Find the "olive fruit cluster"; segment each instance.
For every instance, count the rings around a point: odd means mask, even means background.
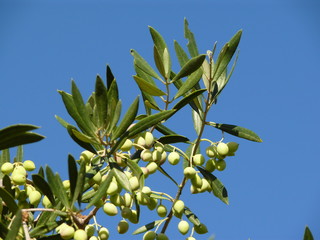
[[[108,229],[104,227],[100,227],[100,229],[96,232],[95,226],[91,224],[85,226],[85,229],[76,229],[72,226],[69,225],[65,223],[63,223],[60,225],[55,229],[57,233],[59,233],[62,239],[66,239],[66,240],[70,239],[79,240],[108,240],[109,238],[109,231]]]
[[[25,185],[27,178],[27,171],[32,171],[36,168],[34,162],[30,160],[27,160],[22,163],[20,162],[13,163],[9,162],[5,162],[1,167],[1,171],[3,174],[10,175],[11,177],[11,179],[14,185]]]

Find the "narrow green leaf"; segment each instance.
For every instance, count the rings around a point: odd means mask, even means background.
[[[68,125],[71,125],[63,119],[57,115],[55,115],[55,117],[58,121],[63,127],[67,128]]]
[[[155,105],[147,100],[144,101],[145,106],[147,106],[147,107],[158,111],[162,111],[161,110],[157,105]]]
[[[166,73],[164,65],[163,59],[160,53],[159,52],[158,48],[155,45],[154,48],[154,61],[157,68],[160,73],[163,77],[166,77]]]
[[[147,61],[140,56],[136,51],[132,49],[130,52],[131,52],[131,54],[134,58],[134,64],[144,72],[149,75],[161,81],[162,81],[161,77],[159,76],[147,62]]]
[[[110,134],[114,129],[115,128],[117,123],[118,123],[121,113],[122,107],[122,102],[123,101],[119,100],[116,105],[116,107],[115,107],[113,116],[112,116],[110,124],[109,124],[107,132]]]
[[[13,214],[15,214],[19,208],[18,207],[15,201],[15,200],[11,194],[3,188],[0,187],[0,198],[1,198],[3,202],[4,201],[6,205]]]
[[[201,119],[199,113],[193,110],[192,111],[192,116],[194,128],[198,136],[199,136],[201,131],[202,125],[203,124]]]
[[[187,142],[190,140],[187,137],[175,134],[173,135],[169,135],[163,136],[156,140],[159,142],[163,144],[169,144],[183,142]]]
[[[106,71],[107,87],[109,89],[112,83],[115,78],[113,74],[109,65],[107,65]]]
[[[180,88],[176,94],[174,98],[175,99],[183,95],[190,90],[198,83],[202,76],[202,70],[200,67],[199,69],[190,75]]]
[[[168,178],[177,186],[179,186],[179,184],[172,178],[174,177],[171,177],[159,164],[158,169],[162,174]]]
[[[153,96],[162,96],[167,94],[165,93],[161,90],[155,86],[151,84],[143,79],[137,76],[133,76],[133,77],[140,89],[142,91]]]
[[[107,89],[103,82],[103,81],[99,75],[98,74],[96,78],[95,91],[95,102],[96,106],[95,110],[98,117],[98,127],[100,128],[104,128],[106,125],[108,109]]]
[[[232,38],[223,48],[219,54],[215,67],[213,75],[213,81],[216,81],[225,70],[226,69],[234,54],[238,46],[242,34],[242,30],[239,30]]]
[[[76,129],[71,129],[72,132],[75,137],[79,140],[85,143],[94,144],[99,144],[99,142],[97,142],[97,140],[85,134],[80,132]]]
[[[83,126],[86,134],[92,137],[95,137],[95,130],[96,130],[93,124],[90,120],[90,118],[87,111],[81,94],[77,86],[73,80],[71,89],[72,91],[72,96],[74,104],[78,113],[81,118],[84,125],[85,126]]]
[[[176,133],[167,127],[160,123],[156,125],[155,128],[156,130],[165,135],[177,135]]]
[[[186,105],[188,104],[194,99],[199,96],[204,92],[207,90],[205,89],[201,89],[197,90],[187,95],[176,104],[174,104],[176,105],[172,108],[178,110],[182,108]],[[199,111],[199,109],[196,110]]]
[[[88,209],[95,204],[104,196],[105,196],[107,189],[109,186],[112,180],[113,174],[115,174],[111,171],[110,171],[107,176],[105,180],[101,183],[97,191],[94,196],[87,205],[85,209],[87,210]]]
[[[77,166],[76,162],[74,158],[70,153],[68,156],[68,172],[70,184],[70,193],[71,199],[74,199],[74,194],[77,182],[78,174]],[[72,202],[71,204],[72,206],[74,202]],[[84,162],[83,160],[82,162]]]
[[[62,182],[57,172],[54,176],[54,174],[49,166],[46,166],[46,174],[48,182],[54,194],[62,203],[62,204],[68,208],[70,208],[70,205],[66,191],[63,186]]]
[[[205,60],[206,56],[207,55],[203,54],[192,58],[186,63],[172,80],[172,82],[175,82],[177,80],[187,76],[191,74],[197,70],[201,67],[204,60]]]
[[[114,176],[116,177],[117,181],[120,185],[123,188],[127,191],[131,193],[132,192],[130,183],[127,176],[125,174],[121,169],[117,163],[113,162],[109,162],[111,170],[112,171]]]
[[[119,95],[118,86],[116,80],[114,79],[111,84],[108,90],[107,97],[108,101],[108,105],[107,118],[110,122],[112,118],[113,120],[114,112],[115,110],[119,100]],[[107,126],[107,129],[110,130],[110,126]]]
[[[83,141],[77,137],[74,133],[74,131],[77,131],[76,127],[72,126],[73,125],[68,125],[67,128],[67,130],[72,139],[79,145],[85,149],[90,151],[91,152],[96,153],[96,151],[91,144],[88,143]]]
[[[209,125],[228,133],[235,136],[246,139],[252,141],[258,142],[262,142],[262,139],[254,132],[246,128],[234,125],[226,124],[222,124],[210,122],[209,121]]]
[[[220,200],[228,205],[229,203],[227,190],[226,189],[222,183],[216,177],[206,170],[198,166],[197,167],[197,168],[203,176],[209,183],[212,189],[214,195],[220,199]]]
[[[194,34],[190,31],[189,26],[189,24],[186,18],[184,20],[184,37],[189,40],[187,44],[188,49],[191,56],[194,57],[198,55],[198,50],[194,36]]]
[[[117,138],[124,133],[133,122],[134,121],[138,111],[139,105],[139,95],[133,102],[130,106],[127,111],[115,132],[114,133],[111,139],[111,141],[112,141]]]
[[[187,207],[185,207],[184,212],[185,215],[191,223],[192,223],[196,226],[200,226],[201,223],[197,216]]]
[[[180,44],[176,41],[174,41],[174,46],[175,50],[179,63],[181,67],[184,66],[189,59],[187,54],[183,49]]]
[[[31,238],[32,237],[37,237],[50,232],[60,225],[63,221],[51,221],[44,224],[38,226],[38,225],[29,232]],[[59,236],[60,238],[60,233]],[[54,234],[53,236],[55,236]],[[37,239],[39,239],[38,237]],[[58,237],[57,239],[59,239]]]
[[[25,132],[37,129],[39,128],[38,126],[27,124],[18,124],[14,125],[11,125],[5,128],[1,129],[0,130],[0,134],[1,138],[5,138],[5,137],[18,134],[18,135]]]
[[[55,201],[52,190],[50,186],[43,177],[38,174],[33,174],[32,177],[33,182],[37,189],[41,191],[39,192],[42,192],[42,194],[46,195],[52,204],[55,205]]]
[[[19,230],[22,224],[22,215],[21,210],[18,210],[15,215],[11,224],[10,229],[8,232],[7,236],[6,236],[5,240],[11,240],[16,239],[17,236],[19,232]]]
[[[161,195],[157,195],[157,194],[152,193],[151,192],[150,197],[157,199],[161,199],[171,201],[171,199],[167,197]]]
[[[135,230],[132,234],[134,235],[143,233],[151,229],[152,229],[162,222],[164,220],[156,220],[158,221],[154,221],[143,226]]]
[[[12,188],[11,178],[7,175],[4,175],[2,179],[2,186],[4,186],[4,188],[7,192],[11,194],[12,197],[15,197],[15,188]],[[1,183],[1,179],[0,182]],[[1,184],[0,185],[1,187]]]
[[[0,237],[3,239],[5,239],[6,235],[7,235],[8,231],[7,227],[4,223],[0,222]],[[2,204],[1,202],[0,204]]]
[[[303,240],[314,240],[313,236],[308,226],[306,226],[304,234],[304,236]]]
[[[85,161],[82,161],[80,165],[80,166],[77,179],[76,187],[74,191],[74,196],[72,200],[72,203],[74,203],[77,198],[78,202],[78,203],[80,207],[82,196],[82,195],[84,187],[85,180],[86,174],[86,165]]]
[[[153,115],[151,115],[141,120],[137,123],[131,128],[127,131],[128,135],[127,137],[129,138],[149,128],[170,117],[175,111],[176,110],[165,110],[167,111],[160,112]]]
[[[14,162],[22,162],[23,160],[23,154],[24,156],[23,149],[23,145],[19,145],[17,148],[17,152],[15,158],[14,157]]]

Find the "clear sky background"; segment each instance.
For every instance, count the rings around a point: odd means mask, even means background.
[[[196,238],[203,240],[215,235],[217,240],[270,240],[301,240],[306,224],[310,227],[316,239],[320,239],[320,214],[319,103],[320,36],[319,27],[319,1],[304,0],[296,1],[283,0],[271,1],[126,1],[0,1],[0,128],[17,123],[29,123],[41,126],[38,132],[46,136],[45,140],[25,147],[25,157],[34,160],[38,166],[48,164],[56,171],[60,172],[63,178],[67,177],[67,153],[79,156],[82,149],[77,146],[54,118],[55,113],[69,120],[57,90],[71,91],[71,78],[75,79],[85,98],[93,91],[96,73],[104,77],[106,64],[110,64],[119,85],[123,108],[126,109],[139,92],[133,81],[133,60],[129,50],[133,48],[152,63],[152,42],[147,26],[152,26],[162,34],[170,48],[171,55],[175,57],[172,40],[177,39],[182,46],[186,43],[183,37],[183,18],[187,18],[196,38],[200,52],[205,53],[218,40],[218,49],[240,29],[244,29],[240,45],[240,55],[235,72],[209,117],[212,121],[239,125],[255,130],[263,140],[261,144],[227,136],[226,141],[239,141],[240,147],[237,156],[229,159],[227,169],[216,174],[228,189],[230,205],[225,205],[211,194],[190,195],[187,188],[182,196],[187,204],[209,228],[210,233]],[[175,130],[193,139],[196,135],[191,127],[191,116],[186,110],[171,125]],[[157,175],[157,182],[146,182],[157,191],[164,187],[172,194],[176,193],[171,183]],[[175,219],[168,232],[172,239],[185,239],[177,232]],[[138,226],[131,225],[130,231],[157,218],[150,213]],[[208,128],[206,137],[216,140],[220,138],[219,132]],[[111,218],[104,218],[100,221],[114,232],[115,226]],[[110,239],[141,239],[137,237],[120,236],[114,233]]]

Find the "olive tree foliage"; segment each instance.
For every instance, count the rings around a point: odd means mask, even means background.
[[[62,182],[60,175],[47,166],[36,169],[32,161],[23,159],[23,145],[41,140],[43,136],[33,132],[37,127],[33,125],[21,124],[10,126],[0,130],[1,169],[0,206],[0,239],[102,239],[117,239],[117,234],[141,234],[142,239],[170,239],[166,232],[172,218],[179,218],[178,229],[185,238],[191,240],[208,231],[205,224],[195,215],[196,210],[188,208],[181,197],[182,192],[200,193],[209,192],[215,198],[228,205],[228,192],[222,182],[214,175],[214,171],[222,171],[226,168],[227,158],[234,156],[239,143],[224,141],[228,134],[252,141],[261,142],[259,136],[249,129],[235,125],[214,122],[207,117],[209,112],[228,82],[234,69],[238,54],[237,48],[242,34],[240,29],[217,53],[215,43],[212,51],[203,54],[199,53],[194,36],[185,19],[184,26],[184,35],[187,41],[187,51],[175,40],[174,51],[181,69],[176,70],[172,69],[173,55],[169,53],[165,40],[155,28],[149,27],[154,46],[154,68],[135,50],[131,50],[136,74],[132,77],[141,91],[141,97],[137,96],[127,110],[123,112],[117,81],[108,65],[105,81],[98,74],[96,78],[94,91],[87,101],[84,100],[75,82],[72,80],[71,93],[58,90],[66,109],[75,123],[69,123],[57,115],[56,118],[75,142],[83,148],[83,152],[76,156],[68,155],[67,160],[69,179]],[[189,109],[197,137],[193,140],[177,132],[165,122],[176,115],[183,108]],[[151,189],[146,185],[156,171],[162,173],[163,178],[168,178],[176,187],[176,194],[172,196],[166,193],[166,189]],[[104,225],[95,217],[100,210],[109,216],[122,215],[117,230],[108,229],[108,225]],[[142,206],[156,213],[157,217],[152,223],[145,223],[140,212]],[[203,139],[204,128],[216,128],[222,132],[214,139]],[[17,147],[16,157],[11,158],[9,148]],[[166,170],[170,165],[176,173],[172,177]],[[191,181],[191,189],[186,189],[187,181]]]

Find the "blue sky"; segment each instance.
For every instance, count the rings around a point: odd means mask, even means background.
[[[273,239],[301,239],[306,225],[310,227],[316,239],[320,238],[319,218],[320,214],[320,182],[318,149],[319,119],[319,74],[320,52],[319,15],[320,5],[318,1],[305,0],[295,1],[271,1],[260,3],[253,1],[118,1],[8,1],[0,0],[0,79],[1,83],[0,104],[0,128],[17,123],[29,123],[41,126],[39,132],[47,137],[44,141],[25,147],[25,157],[34,160],[38,166],[48,164],[66,178],[68,152],[77,157],[82,150],[70,140],[66,132],[54,118],[55,114],[68,119],[57,89],[70,92],[71,78],[75,80],[86,99],[93,90],[96,73],[104,77],[106,64],[110,64],[119,85],[121,99],[125,110],[139,92],[132,78],[134,74],[131,48],[136,50],[149,61],[152,61],[152,43],[147,26],[152,26],[164,36],[174,57],[173,40],[185,45],[183,34],[183,18],[187,18],[196,38],[200,52],[205,53],[217,40],[219,49],[238,29],[243,29],[238,63],[235,72],[209,117],[211,121],[241,125],[256,131],[265,142],[255,143],[227,136],[226,141],[239,141],[240,147],[237,156],[229,159],[226,171],[216,174],[228,189],[230,205],[226,206],[210,194],[190,195],[187,190],[182,196],[187,204],[210,229],[210,234],[196,238],[205,239],[214,234],[217,239],[231,240],[242,239],[262,240]],[[191,121],[181,121],[190,117],[187,111],[181,114],[177,120],[170,122],[172,127],[182,134],[194,139],[195,133],[190,127]],[[149,185],[156,189],[165,186],[174,195],[174,190],[169,182],[150,181]],[[168,233],[175,239],[184,239],[176,230],[177,221],[173,221]],[[219,132],[207,128],[206,136],[219,141]],[[100,222],[114,229],[114,224],[107,217]],[[114,234],[111,239],[128,239]],[[143,225],[155,217],[148,215]],[[137,226],[131,226],[130,230],[134,230]]]

